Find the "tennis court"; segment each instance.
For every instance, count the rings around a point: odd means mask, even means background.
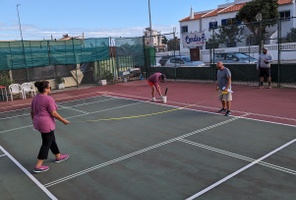
[[[30,102],[19,101],[24,107],[8,111],[2,111],[0,115],[0,174],[0,186],[1,199],[150,199],[215,199],[267,199],[296,200],[296,156],[296,118],[292,108],[295,104],[290,100],[285,100],[284,91],[287,96],[295,94],[294,90],[280,89],[264,90],[259,95],[257,90],[244,86],[235,86],[233,115],[227,117],[216,112],[221,107],[214,92],[214,84],[173,82],[164,83],[163,87],[169,87],[167,104],[159,102],[154,103],[149,101],[150,90],[144,80],[109,86],[91,88],[84,90],[71,91],[53,95],[57,102],[60,114],[72,122],[66,126],[57,121],[56,137],[61,152],[71,154],[68,161],[58,164],[54,163],[54,156],[50,153],[44,164],[50,167],[49,172],[33,175],[32,171],[41,142],[40,134],[32,129],[28,106]],[[283,99],[281,109],[267,109],[260,95],[270,98],[269,108]],[[248,107],[252,98],[257,99],[257,106]]]

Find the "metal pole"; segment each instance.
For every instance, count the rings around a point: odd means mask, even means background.
[[[213,41],[212,46],[213,52],[213,56],[212,54],[213,58],[212,61],[213,59],[213,63],[215,63],[215,47],[216,43],[215,45],[216,41],[215,36],[215,31],[216,30],[212,29],[212,33]]]
[[[148,0],[148,4],[149,16],[149,21],[150,35],[150,46],[153,46],[152,29],[152,25],[151,16],[151,11],[150,0]]]
[[[259,56],[262,52],[262,48],[264,47],[263,38],[263,32],[261,23],[261,19],[259,22],[259,32],[260,30],[259,35],[260,39],[259,48]]]
[[[20,4],[17,4],[16,6],[17,8],[17,12],[18,20],[20,35],[21,41],[23,41],[23,38],[22,31],[20,18],[18,6],[19,8]]]
[[[262,14],[260,13],[258,13],[255,17],[258,22],[259,20],[259,32],[258,30],[259,34],[259,52],[258,50],[259,55],[260,55],[262,51],[261,51],[263,46],[262,42],[263,44],[262,35],[262,29],[261,31],[262,27],[261,29]]]
[[[21,5],[19,4],[16,5],[17,13],[18,20],[20,35],[21,41],[23,53],[24,62],[26,70],[26,73],[27,81],[29,81],[29,74],[26,62],[25,54],[25,50],[23,38],[21,23],[19,12],[19,8],[17,8]]]
[[[278,32],[277,36],[278,35],[277,39],[278,43],[278,58],[277,69],[278,67],[277,72],[277,86],[279,87],[281,86],[280,82],[281,83],[280,77],[281,78],[280,74],[281,60],[281,42],[282,44],[281,35],[281,20],[279,17],[278,22]]]
[[[174,43],[173,45],[174,55],[174,59],[176,56],[176,51],[175,53],[176,47],[176,38],[175,34],[176,30],[176,27],[173,27],[173,33],[174,41],[173,39]],[[176,62],[174,63],[175,69],[175,82],[177,78],[176,67]]]
[[[214,65],[213,70],[213,81],[215,82],[217,79],[216,74],[217,76],[217,73],[215,63],[215,42],[216,44],[215,35],[215,30],[213,27],[212,32],[212,36],[213,40],[211,48],[212,50],[212,57],[213,67]]]

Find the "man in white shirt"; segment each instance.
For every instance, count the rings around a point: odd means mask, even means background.
[[[264,76],[266,76],[267,77],[268,85],[269,90],[271,87],[271,63],[273,60],[272,55],[268,53],[268,49],[264,47],[263,50],[263,52],[259,57],[257,64],[257,70],[259,70],[260,77],[260,81],[259,88],[263,88]]]

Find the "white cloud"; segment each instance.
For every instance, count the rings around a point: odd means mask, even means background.
[[[145,27],[133,27],[118,29],[87,29],[73,28],[57,29],[41,28],[31,25],[26,24],[21,27],[23,38],[25,40],[48,40],[52,37],[56,39],[62,38],[64,34],[68,34],[70,36],[80,36],[84,33],[85,38],[89,38],[112,37],[140,37],[144,35]],[[20,31],[19,26],[2,24],[0,26],[0,40],[20,40]],[[166,36],[168,38],[172,38],[173,35],[167,33],[173,33],[173,26],[154,26],[153,29],[158,31],[162,34],[167,34]],[[176,33],[177,38],[178,37],[179,33]]]

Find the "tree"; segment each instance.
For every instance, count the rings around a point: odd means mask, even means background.
[[[180,38],[179,40],[176,36],[174,39],[170,39],[167,44],[168,44],[168,50],[171,51],[176,50],[180,50]]]
[[[228,47],[232,47],[236,46],[236,43],[242,41],[242,34],[244,29],[242,26],[238,26],[235,19],[234,21],[233,21],[229,19],[226,24],[225,26],[220,26],[219,31],[216,35],[218,41],[221,45],[221,43]]]
[[[167,44],[168,42],[168,40],[165,35],[162,37],[162,42],[163,44]]]
[[[0,71],[0,85],[5,86],[9,86],[12,82],[10,78],[9,71]]]
[[[287,35],[287,41],[290,42],[296,42],[296,28],[291,28],[289,33]]]
[[[279,16],[277,0],[253,0],[251,1],[246,3],[242,8],[237,14],[236,16],[237,20],[243,21],[249,29],[254,35],[258,35],[257,39],[257,43],[260,44],[260,40],[261,41],[265,39],[266,28],[275,25]],[[259,13],[263,14],[262,15],[262,19],[258,22],[256,19],[256,15]]]
[[[214,36],[218,33],[214,33],[214,35],[211,35],[209,39],[207,40],[206,45],[206,49],[212,49],[219,48],[219,42],[216,36]]]

